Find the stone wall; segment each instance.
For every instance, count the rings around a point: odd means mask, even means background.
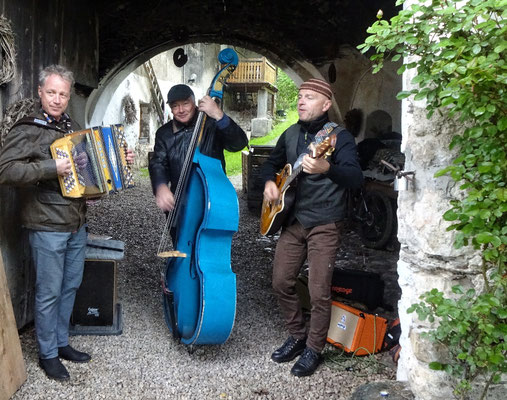
[[[432,361],[446,362],[446,350],[422,337],[421,333],[431,329],[431,323],[419,321],[416,313],[408,314],[406,311],[411,305],[420,301],[419,296],[425,292],[436,288],[450,295],[452,286],[459,284],[481,290],[481,257],[468,246],[458,250],[453,247],[454,233],[445,231],[449,224],[441,218],[443,213],[450,208],[449,201],[453,199],[459,199],[462,195],[455,182],[448,177],[433,178],[436,172],[451,163],[455,155],[448,148],[452,136],[462,130],[463,126],[448,118],[435,114],[430,121],[426,117],[425,103],[409,99],[403,101],[402,124],[403,135],[402,150],[406,157],[405,170],[415,171],[415,180],[408,190],[399,192],[398,197],[398,237],[401,246],[398,266],[399,284],[402,290],[402,295],[398,306],[402,330],[400,342],[402,349],[397,372],[398,380],[407,380],[417,399],[445,400],[453,398],[451,381],[448,374],[438,371],[430,370],[428,364]],[[404,74],[404,90],[410,90],[413,73],[409,72]],[[490,398],[500,398],[494,394],[498,390],[492,389]]]

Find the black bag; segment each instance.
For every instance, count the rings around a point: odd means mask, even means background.
[[[389,350],[399,344],[399,339],[401,335],[400,319],[396,318],[388,324],[387,330],[386,332],[382,349],[385,350]]]
[[[383,306],[383,301],[384,283],[379,274],[371,272],[353,270],[349,269],[345,270],[334,268],[332,280],[332,298],[339,297],[345,299],[359,302],[363,304],[370,310]]]

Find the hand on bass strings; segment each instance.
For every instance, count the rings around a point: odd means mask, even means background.
[[[203,98],[198,101],[198,110],[205,113],[210,117],[216,120],[216,121],[221,120],[224,114],[223,112],[215,101],[209,96],[204,96]]]
[[[312,158],[308,155],[305,155],[302,164],[304,172],[310,174],[324,174],[329,170],[330,166],[329,162],[322,158],[315,158],[317,159]]]
[[[175,200],[173,194],[167,185],[162,184],[157,187],[156,194],[156,204],[161,210],[165,212],[173,210],[175,205]]]
[[[280,195],[280,191],[274,181],[267,181],[265,185],[264,192],[263,191],[264,198],[265,198],[269,201],[271,201],[278,200]]]
[[[70,174],[72,170],[71,162],[69,158],[64,158],[60,159],[55,159],[56,165],[57,174],[60,176],[66,176]]]

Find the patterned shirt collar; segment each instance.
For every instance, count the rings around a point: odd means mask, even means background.
[[[42,107],[40,111],[48,123],[59,126],[64,127],[65,131],[70,131],[71,129],[72,122],[70,117],[67,113],[63,113],[61,116],[59,121],[58,121],[53,117],[48,114]]]

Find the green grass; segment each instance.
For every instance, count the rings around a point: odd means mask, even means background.
[[[278,137],[290,126],[297,122],[298,118],[297,110],[292,110],[287,113],[285,121],[276,124],[272,130],[265,136],[251,139],[248,145],[266,145],[275,144]],[[242,173],[242,162],[241,151],[232,153],[224,150],[226,165],[226,175],[231,176]]]
[[[140,168],[139,170],[140,176],[144,178],[145,177],[149,177],[149,173],[148,168]]]

